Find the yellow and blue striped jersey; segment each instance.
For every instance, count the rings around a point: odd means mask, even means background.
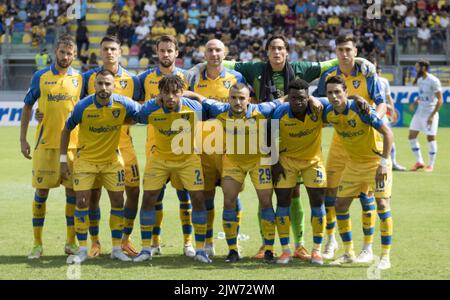
[[[325,84],[327,79],[333,76],[339,76],[344,79],[346,84],[347,90],[349,96],[358,95],[362,97],[372,105],[374,104],[377,105],[381,103],[385,103],[385,96],[381,92],[381,85],[377,75],[369,77],[365,77],[362,73],[359,65],[355,63],[355,66],[351,74],[347,77],[340,69],[338,65],[328,70],[321,75],[317,88],[314,92],[312,96],[321,97],[327,97]]]
[[[266,131],[267,128],[261,120],[267,120],[273,112],[281,103],[279,100],[257,104],[249,104],[247,108],[247,112],[245,116],[241,117],[236,117],[230,112],[230,103],[224,103],[210,99],[206,99],[202,103],[205,113],[206,118],[216,119],[220,122],[223,129],[223,142],[226,155],[231,159],[237,162],[247,162],[251,160],[259,159],[262,153],[260,147],[264,143],[260,139],[267,136],[267,132],[260,132],[260,130]]]
[[[317,160],[322,158],[321,146],[323,122],[322,117],[314,118],[312,112],[308,106],[304,121],[297,119],[292,111],[289,103],[284,103],[275,110],[272,116],[272,120],[279,120],[279,133],[274,132],[279,139],[280,143],[279,150],[280,154],[293,158],[303,160]],[[323,105],[325,106],[329,103],[323,102]]]
[[[245,79],[243,78],[242,74],[236,71],[224,68],[216,79],[212,79],[207,77],[207,72],[206,67],[205,69],[198,79],[194,76],[192,78],[190,82],[190,90],[191,90],[209,99],[213,99],[222,102],[228,102],[229,92],[231,86],[237,83],[245,83]]]
[[[154,138],[151,151],[157,158],[167,160],[182,160],[187,158],[195,153],[194,148],[195,130],[197,126],[197,122],[202,120],[202,106],[199,102],[183,97],[176,111],[169,111],[157,104],[155,99],[146,102],[143,106],[139,114],[139,122],[145,124],[151,124],[153,128]]]
[[[79,135],[77,157],[92,163],[100,164],[118,160],[118,154],[117,150],[119,142],[121,129],[126,117],[130,117],[136,120],[141,107],[138,103],[126,97],[116,94],[112,94],[109,102],[105,107],[98,103],[95,94],[82,99],[75,107],[72,115],[67,119],[66,126],[69,129],[74,129],[79,123]]]
[[[347,99],[346,107],[343,113],[336,112],[331,104],[327,104],[324,109],[323,117],[323,121],[331,124],[334,128],[336,133],[340,137],[345,149],[351,160],[359,162],[369,161],[381,157],[383,150],[383,141],[381,136],[377,131],[384,123],[384,121],[378,117],[374,109],[371,108],[370,113],[366,115],[360,112],[356,102]]]
[[[82,75],[77,71],[70,67],[66,74],[60,74],[53,63],[52,65],[37,72],[33,75],[30,87],[24,99],[25,104],[32,106],[38,100],[38,110],[44,114],[43,121],[38,124],[36,135],[36,144],[35,149],[39,148],[50,149],[60,149],[60,142],[61,132],[69,115],[73,110],[75,105],[83,96],[83,84]],[[76,148],[77,140],[77,133],[78,129],[74,129],[70,138],[69,148]]]
[[[165,76],[161,71],[159,67],[155,67],[148,70],[138,75],[138,79],[143,90],[143,100],[147,101],[156,97],[159,93],[158,85],[160,80]],[[179,68],[175,68],[172,73],[172,75],[177,75],[182,78],[185,82],[185,89],[188,89],[188,85],[186,77],[186,71]]]
[[[130,98],[138,102],[142,97],[142,89],[139,80],[136,75],[131,73],[119,65],[117,73],[115,75],[115,86],[114,93]],[[86,95],[90,95],[95,93],[95,86],[94,86],[96,74],[105,68],[101,66],[83,73],[83,77],[86,91]],[[132,142],[131,137],[129,133],[129,125],[124,125],[122,128],[122,133],[120,137],[119,147],[122,148],[132,147]]]

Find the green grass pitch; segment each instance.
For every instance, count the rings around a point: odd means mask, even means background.
[[[438,135],[439,151],[435,171],[431,174],[420,172],[395,173],[392,202],[394,226],[393,247],[391,257],[392,269],[376,274],[370,266],[358,264],[340,267],[324,266],[320,267],[297,261],[285,266],[267,264],[249,258],[255,254],[261,242],[256,219],[257,197],[249,180],[246,184],[246,189],[241,195],[243,210],[241,233],[248,235],[251,239],[241,242],[243,260],[234,265],[225,264],[224,259],[227,252],[226,242],[217,238],[217,233],[221,231],[222,193],[218,188],[216,200],[215,240],[217,256],[212,264],[204,265],[182,256],[182,235],[178,212],[178,201],[173,189],[169,187],[164,200],[164,222],[162,228],[163,255],[145,263],[138,264],[113,261],[108,256],[111,246],[108,222],[109,216],[109,202],[104,191],[101,199],[102,217],[100,228],[100,237],[105,255],[100,258],[89,260],[81,266],[80,273],[81,279],[310,279],[367,279],[372,276],[383,279],[448,279],[450,275],[450,261],[448,257],[450,246],[449,230],[450,206],[448,199],[450,176],[450,128],[441,128]],[[32,245],[31,202],[33,198],[33,190],[31,186],[31,162],[22,157],[20,152],[18,127],[0,127],[1,146],[0,151],[0,230],[0,279],[67,279],[68,268],[63,250],[65,240],[64,193],[63,188],[51,190],[47,205],[47,216],[44,229],[44,256],[39,260],[29,261],[27,257]],[[407,167],[415,162],[407,140],[407,128],[396,129],[395,133],[399,161]],[[362,233],[360,220],[361,208],[359,201],[355,201],[351,211],[356,252],[361,249]],[[145,127],[133,127],[133,135],[142,171],[144,166]],[[307,213],[306,241],[308,250],[312,246],[309,206],[302,187],[302,201]],[[140,245],[139,219],[137,219],[132,237],[136,246]],[[331,129],[324,129],[323,145],[326,154],[330,142]],[[378,255],[381,249],[378,224],[375,233],[374,253]],[[424,157],[427,161],[427,143],[422,135],[420,139]],[[31,127],[28,137],[29,143],[33,145],[35,129]],[[276,251],[280,253],[279,243],[276,239]]]

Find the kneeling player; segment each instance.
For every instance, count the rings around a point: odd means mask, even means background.
[[[391,195],[392,183],[392,174],[391,161],[389,156],[393,140],[393,135],[388,125],[378,117],[372,108],[368,114],[362,113],[354,101],[348,100],[345,82],[341,77],[333,76],[326,81],[326,88],[328,99],[331,104],[327,106],[324,112],[324,121],[330,123],[341,138],[346,152],[350,159],[346,165],[338,187],[337,201],[335,207],[339,232],[344,244],[345,253],[331,264],[338,264],[355,262],[352,237],[352,229],[349,208],[353,199],[363,192],[367,191],[375,196],[380,222],[382,251],[381,258],[378,268],[383,269],[390,268],[389,251],[390,253],[393,226],[389,203]]]
[[[289,247],[290,213],[290,207],[293,191],[299,175],[302,177],[309,196],[311,209],[311,219],[314,245],[311,254],[311,263],[324,264],[321,255],[321,246],[324,235],[326,222],[324,202],[326,189],[326,176],[321,149],[321,139],[323,123],[321,116],[315,117],[308,105],[308,92],[309,84],[301,79],[290,81],[288,95],[289,103],[285,103],[275,110],[272,119],[279,120],[279,134],[274,133],[280,140],[280,161],[272,167],[275,190],[277,197],[276,224],[283,252],[277,263],[286,264],[292,259]]]
[[[87,239],[89,224],[89,217],[88,210],[91,197],[91,190],[97,181],[107,189],[111,203],[110,225],[113,245],[111,258],[123,261],[131,261],[131,259],[122,252],[121,244],[124,221],[124,168],[117,151],[121,128],[126,117],[135,118],[140,109],[137,103],[128,98],[112,93],[114,89],[114,74],[107,70],[102,70],[97,75],[95,81],[95,94],[87,97],[82,100],[75,106],[73,114],[67,121],[61,135],[61,175],[66,179],[69,173],[67,163],[67,150],[70,132],[79,124],[79,135],[78,150],[74,162],[74,172],[73,177],[76,196],[75,221],[75,231],[80,244],[79,254],[68,257],[67,263],[80,263],[86,260],[88,256]]]

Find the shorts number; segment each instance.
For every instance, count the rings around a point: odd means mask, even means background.
[[[316,178],[321,179],[323,179],[323,174],[320,170],[316,170]]]
[[[125,181],[125,174],[124,170],[120,170],[122,171],[118,171],[118,182],[121,183]]]
[[[271,170],[268,168],[264,169],[259,169],[259,180],[261,184],[270,182],[271,180]]]
[[[136,164],[132,164],[134,165],[131,165],[131,168],[133,177],[139,177],[139,170],[137,165]]]
[[[201,174],[200,170],[195,170],[196,179],[195,184],[200,184],[202,183]]]
[[[384,189],[385,185],[385,182],[383,181],[379,182],[376,182],[376,188],[377,190]]]

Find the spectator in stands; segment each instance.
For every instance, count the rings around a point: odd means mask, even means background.
[[[431,32],[426,23],[424,22],[423,22],[418,30],[417,35],[419,50],[419,52],[425,52],[428,50],[429,44],[431,37]],[[425,50],[422,49],[425,48]]]
[[[210,15],[207,17],[206,21],[205,26],[208,30],[212,31],[216,28],[217,22],[221,21],[219,17],[213,10]]]
[[[150,25],[153,24],[157,10],[157,8],[156,4],[154,0],[148,0],[144,7],[144,12],[145,10],[148,14],[148,18],[150,22]]]
[[[290,46],[289,59],[290,62],[297,62],[299,59],[299,55],[297,49],[298,48],[294,45],[292,46]]]
[[[244,38],[249,38],[253,35],[251,35],[251,30],[249,25],[247,23],[240,31],[240,36]]]
[[[193,24],[188,24],[188,28],[185,30],[184,35],[186,36],[187,40],[188,43],[193,42],[197,39],[197,31],[194,27]]]
[[[407,27],[416,28],[417,26],[417,18],[413,10],[409,10],[406,18],[405,19],[405,26]]]
[[[167,22],[169,23],[165,26],[164,27],[164,35],[174,36],[175,37],[177,36],[177,32],[173,26],[174,25],[170,22]]]
[[[408,9],[406,5],[400,1],[395,1],[396,4],[395,5],[393,8],[394,10],[399,16],[404,17]]]
[[[115,9],[113,9],[110,15],[109,20],[111,24],[115,25],[119,25],[120,23],[120,16],[119,12]]]
[[[285,18],[281,13],[279,9],[276,9],[273,17],[272,24],[273,27],[283,28],[285,24]]]
[[[283,0],[276,0],[275,9],[275,11],[279,11],[282,16],[285,17],[288,13],[290,9],[289,8]]]
[[[152,58],[153,50],[153,44],[152,39],[150,34],[148,34],[142,42],[141,40],[139,55],[138,53],[138,58],[140,59],[143,57],[150,59]]]
[[[201,20],[200,25],[197,31],[198,37],[197,41],[201,44],[205,44],[208,39],[208,30],[205,25],[205,22]],[[195,53],[195,50],[194,51]]]
[[[132,37],[134,33],[134,29],[126,19],[119,25],[118,36],[120,40],[121,40],[123,44],[125,44],[129,47],[131,47],[132,43]]]
[[[200,49],[196,48],[195,48],[192,54],[192,64],[195,65],[199,63],[204,62],[205,58],[204,53],[198,50]]]
[[[151,30],[151,36],[153,41],[156,41],[160,36],[164,35],[164,27],[161,21],[160,20],[156,20],[154,25]]]
[[[97,56],[95,52],[92,52],[89,57],[88,64],[89,69],[91,69],[95,68],[99,66],[99,64]]]
[[[78,57],[80,57],[83,45],[86,53],[89,49],[89,40],[88,33],[89,33],[88,29],[86,25],[86,21],[82,21],[76,32],[76,41],[77,47]]]
[[[449,15],[447,11],[441,11],[440,14],[440,26],[445,29],[448,28],[449,28],[450,20]]]
[[[137,38],[137,42],[140,43],[150,32],[150,31],[149,27],[145,25],[144,20],[142,20],[138,23],[140,24],[135,28],[135,34]]]
[[[251,51],[247,48],[242,52],[241,53],[239,56],[240,61],[245,62],[247,62],[252,61],[253,57],[253,55]]]
[[[200,11],[199,9],[196,3],[197,2],[192,2],[188,10],[188,24],[193,24],[196,28],[199,24]]]
[[[51,10],[53,10],[55,16],[58,16],[59,11],[59,7],[58,3],[55,2],[55,0],[50,0],[50,1],[46,6],[46,16],[48,16],[49,15]]]

